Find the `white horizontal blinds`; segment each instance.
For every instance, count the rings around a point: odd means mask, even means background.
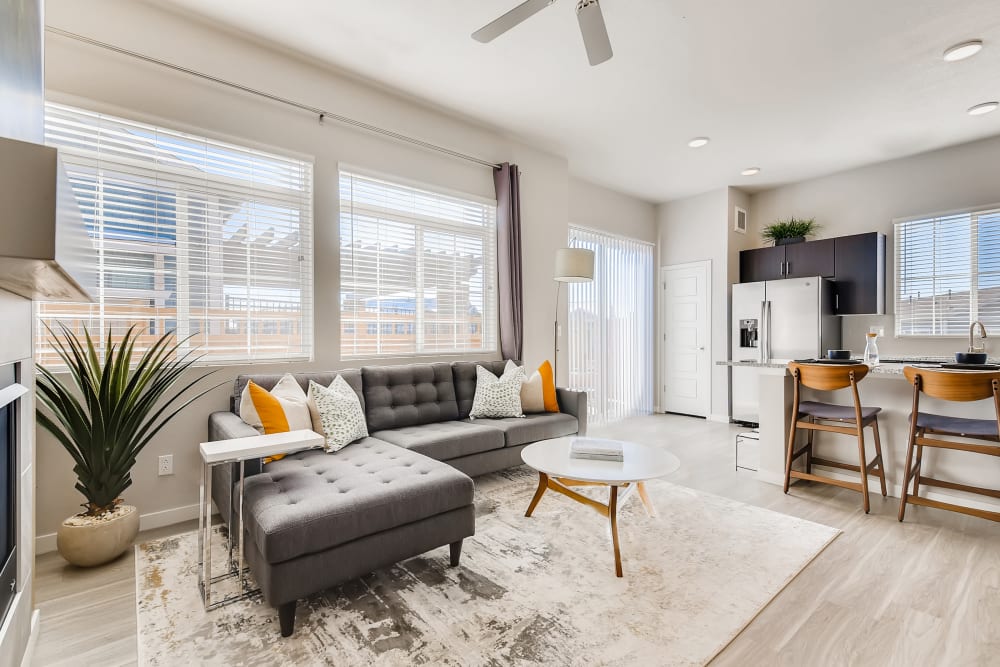
[[[571,247],[587,248],[595,251],[595,274],[593,282],[569,284],[569,318],[568,335],[570,386],[588,391],[589,416],[596,423],[616,421],[631,416],[651,412],[654,381],[654,280],[653,246],[645,242],[578,228],[570,228]]]
[[[982,320],[988,327],[1000,327],[1000,209],[991,209],[902,222],[895,224],[896,262],[896,333],[903,336],[966,336],[971,321]]]
[[[165,331],[175,331],[180,338],[191,336],[188,346],[198,346],[206,362],[233,362],[310,359],[313,345],[312,222],[312,163],[119,118],[54,104],[46,105],[46,142],[59,148],[94,246],[94,261],[100,280],[95,304],[44,303],[39,308],[38,353],[43,364],[56,362],[43,323],[62,322],[81,332],[85,324],[93,333],[112,331],[118,337],[134,324],[142,326],[146,345]]]
[[[341,304],[341,351],[344,358],[495,351],[497,336],[496,267],[496,206],[494,202],[419,188],[356,172],[340,172]]]

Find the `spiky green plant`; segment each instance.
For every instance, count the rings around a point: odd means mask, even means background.
[[[793,217],[786,220],[779,220],[763,229],[762,234],[763,239],[773,243],[786,238],[803,237],[812,235],[819,229],[819,225],[815,221],[815,219],[797,219]]]
[[[45,325],[54,341],[55,350],[66,366],[72,382],[64,382],[56,373],[61,370],[38,365],[37,389],[41,405],[37,411],[38,422],[55,437],[72,457],[77,481],[75,488],[86,497],[86,514],[94,516],[112,510],[120,501],[121,494],[132,484],[130,473],[139,453],[163,427],[189,405],[214,387],[209,388],[185,399],[193,388],[214,371],[203,374],[176,391],[182,375],[199,359],[194,350],[182,351],[172,332],[160,336],[147,350],[138,353],[134,348],[139,335],[136,326],[131,327],[119,343],[114,343],[109,328],[103,357],[99,353],[89,332],[85,327],[82,341],[67,327],[60,323],[61,336]]]

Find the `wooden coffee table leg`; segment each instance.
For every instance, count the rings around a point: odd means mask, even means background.
[[[525,517],[531,517],[532,513],[533,512],[548,486],[548,475],[539,471],[539,481],[537,489],[529,505],[525,514]]]
[[[608,508],[608,513],[610,521],[614,552],[616,577],[623,577],[617,525],[617,509],[618,487],[613,485],[610,488],[610,496]]]
[[[648,495],[644,482],[636,482],[637,491],[648,516],[651,517],[656,517],[657,513]]]

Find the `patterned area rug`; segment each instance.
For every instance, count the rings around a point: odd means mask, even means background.
[[[477,479],[477,535],[465,542],[460,568],[449,568],[447,546],[299,602],[294,636],[281,639],[275,610],[255,599],[205,613],[196,588],[197,534],[189,533],[136,546],[139,664],[168,665],[499,665],[542,663],[553,665],[608,664],[704,665],[729,643],[779,591],[839,534],[839,530],[657,480],[647,486],[660,517],[647,517],[637,496],[630,497],[621,509],[619,525],[625,578],[615,578],[608,521],[587,507],[550,491],[543,497],[532,518],[522,516],[536,487],[535,473],[523,467]],[[606,489],[589,490],[606,501]]]

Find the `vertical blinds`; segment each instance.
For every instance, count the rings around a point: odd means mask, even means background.
[[[652,244],[584,229],[570,227],[569,246],[590,249],[595,252],[595,273],[593,282],[569,284],[569,318],[568,335],[570,386],[588,392],[588,418],[599,424],[652,412],[654,380],[654,292],[655,279]]]
[[[960,213],[895,223],[896,264],[896,334],[902,336],[967,336],[970,322],[980,320],[989,328],[1000,328],[1000,207],[985,210]]]
[[[140,325],[146,345],[162,333],[174,330],[179,338],[192,337],[186,346],[198,346],[206,362],[234,362],[311,359],[313,349],[312,163],[133,121],[56,104],[46,104],[46,142],[59,149],[94,247],[93,259],[100,281],[94,304],[40,303],[36,350],[42,363],[56,363],[44,325],[60,322],[81,334],[85,325],[93,332],[120,336],[133,324]]]
[[[341,353],[344,358],[483,352],[495,352],[497,336],[496,264],[496,202],[425,189],[354,171],[340,172],[341,313]]]

